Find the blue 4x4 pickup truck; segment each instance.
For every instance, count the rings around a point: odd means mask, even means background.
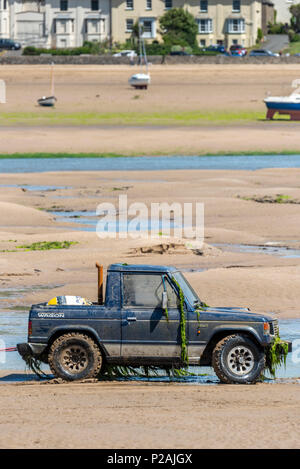
[[[168,367],[180,367],[187,364],[191,365],[212,366],[220,380],[225,383],[252,383],[258,380],[265,367],[266,350],[279,335],[277,320],[267,316],[255,314],[244,308],[209,308],[202,302],[182,274],[175,267],[114,264],[108,267],[106,285],[105,302],[102,301],[101,289],[103,281],[99,281],[99,302],[88,305],[50,305],[46,303],[33,305],[30,310],[28,326],[28,343],[18,344],[18,350],[23,358],[30,355],[48,364],[53,374],[66,380],[78,380],[97,376],[105,364],[140,366],[145,365]],[[292,344],[288,344],[290,352]]]

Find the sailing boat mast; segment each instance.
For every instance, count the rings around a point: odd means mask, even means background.
[[[135,74],[130,77],[129,80],[129,84],[135,88],[138,89],[147,89],[147,88],[150,83],[150,76],[148,72],[148,64],[144,39],[142,36],[142,27],[140,21],[138,25],[139,37],[139,51],[140,69],[141,69],[140,73]],[[146,72],[147,73],[143,72],[143,67],[146,66]]]
[[[51,65],[50,80],[50,96],[54,96],[54,64],[52,61]]]

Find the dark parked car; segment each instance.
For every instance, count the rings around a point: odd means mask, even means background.
[[[5,50],[20,50],[21,48],[21,44],[10,39],[0,39],[0,49]]]
[[[206,51],[210,51],[214,52],[225,53],[226,51],[225,47],[222,45],[210,45],[212,46],[205,47],[201,50]]]
[[[230,51],[231,53],[236,52],[238,51],[241,55],[245,55],[247,54],[247,50],[241,45],[240,45],[235,44],[230,47]]]
[[[171,51],[170,54],[172,56],[189,56],[193,55],[183,50],[179,51]]]
[[[278,57],[279,55],[278,53],[274,53],[266,49],[255,49],[250,52],[249,56],[254,57],[252,56],[257,57],[261,56],[264,57]]]

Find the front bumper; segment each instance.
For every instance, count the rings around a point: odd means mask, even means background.
[[[292,343],[291,341],[283,340],[282,342],[286,344],[288,344],[288,353],[292,352]]]
[[[19,353],[23,359],[29,356],[33,356],[33,357],[37,358],[43,353],[47,346],[47,344],[33,343],[19,343],[21,344],[17,344],[17,349]]]

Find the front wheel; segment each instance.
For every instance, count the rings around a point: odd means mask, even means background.
[[[228,384],[250,384],[258,381],[265,367],[265,354],[263,350],[259,348],[249,337],[242,335],[232,335],[226,337],[216,344],[212,357],[212,363],[214,370],[221,382]]]
[[[48,361],[50,368],[54,375],[68,381],[73,381],[81,379],[93,378],[97,376],[102,366],[102,355],[98,346],[92,338],[87,335],[80,333],[73,332],[63,335],[54,341],[49,350]]]

